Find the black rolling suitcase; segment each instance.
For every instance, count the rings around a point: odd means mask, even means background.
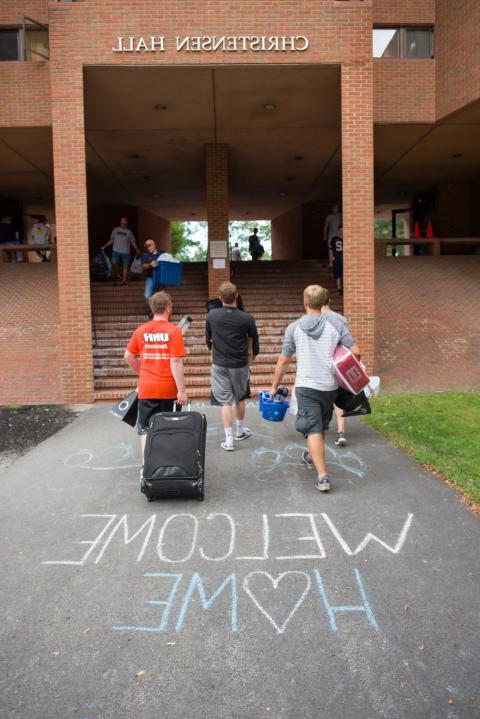
[[[203,502],[204,496],[204,475],[207,422],[205,414],[187,411],[187,412],[157,413],[151,418],[145,448],[143,473],[141,489],[148,501],[174,495],[191,495]]]

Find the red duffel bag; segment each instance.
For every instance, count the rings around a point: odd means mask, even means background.
[[[334,353],[333,362],[335,371],[339,385],[343,388],[356,395],[360,393],[369,383],[369,378],[356,356],[347,348],[342,345],[338,345]]]

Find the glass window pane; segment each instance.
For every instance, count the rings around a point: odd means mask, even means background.
[[[33,61],[41,61],[47,59],[49,55],[48,48],[48,32],[45,30],[28,30],[26,34],[27,59]]]
[[[406,47],[405,49],[406,57],[421,58],[431,58],[431,29],[406,29]]]
[[[14,30],[2,30],[0,33],[0,61],[10,61],[19,59],[18,46],[18,31]]]
[[[399,28],[378,28],[373,30],[373,57],[381,58],[399,57],[399,40],[400,32]]]

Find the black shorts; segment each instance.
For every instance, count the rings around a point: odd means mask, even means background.
[[[333,274],[334,278],[337,279],[342,278],[343,274],[343,262],[340,262],[334,261],[332,266]]]
[[[306,437],[313,434],[317,434],[328,430],[333,412],[333,406],[336,399],[338,390],[328,391],[324,391],[303,387],[296,387],[295,391],[298,407],[298,412],[296,422],[296,429]]]
[[[175,399],[140,399],[138,402],[138,418],[137,431],[139,435],[144,434],[148,431],[149,423],[152,416],[153,415],[160,412],[172,412],[174,407]],[[178,412],[182,408],[177,408]]]

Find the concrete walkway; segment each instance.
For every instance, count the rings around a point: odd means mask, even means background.
[[[259,717],[298,719],[469,719],[480,715],[479,683],[480,523],[458,500],[454,492],[356,420],[349,422],[349,448],[335,452],[331,433],[329,454],[334,490],[327,497],[314,489],[313,475],[300,463],[301,438],[293,429],[292,417],[280,426],[261,421],[255,408],[248,409],[249,424],[256,434],[230,455],[218,448],[222,434],[217,414],[208,408],[209,428],[206,501],[172,500],[148,504],[138,489],[138,443],[134,431],[111,416],[107,406],[96,406],[0,474],[2,558],[1,687],[2,719],[162,719],[255,719]]]

